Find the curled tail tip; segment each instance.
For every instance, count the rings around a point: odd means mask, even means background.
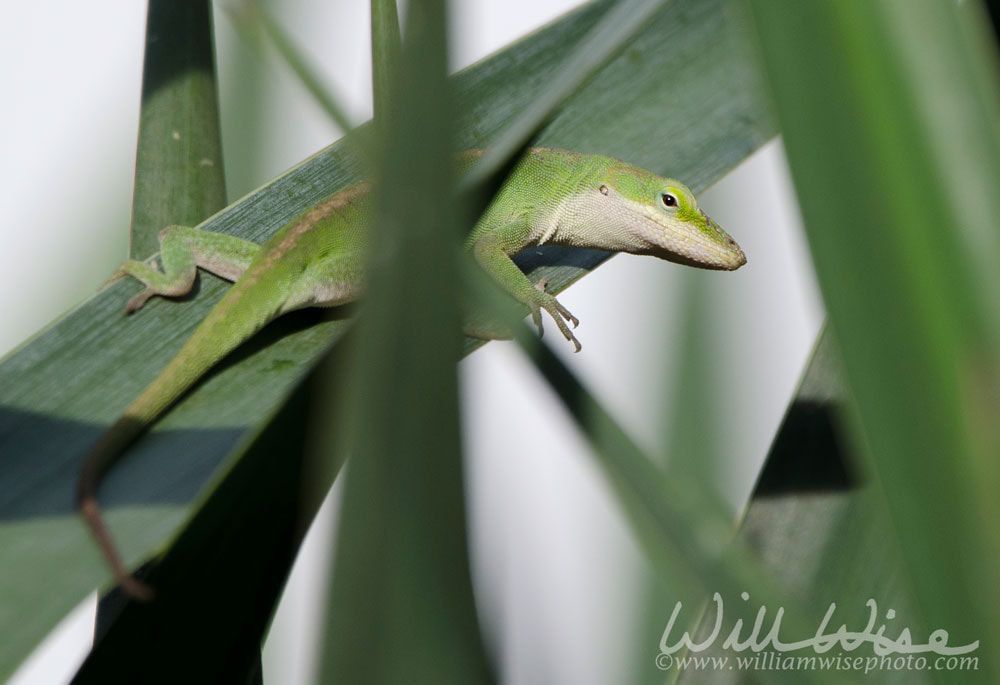
[[[77,502],[77,506],[80,514],[98,542],[107,563],[110,567],[116,580],[126,595],[133,599],[144,602],[152,600],[155,596],[155,592],[152,587],[132,576],[125,567],[118,551],[104,523],[99,504],[94,496],[87,494],[79,494]]]

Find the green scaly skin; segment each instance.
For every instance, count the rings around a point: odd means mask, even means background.
[[[77,506],[96,537],[118,581],[127,593],[139,599],[152,597],[152,590],[129,574],[103,522],[95,494],[101,478],[124,450],[213,365],[279,315],[303,307],[340,305],[359,297],[363,289],[370,200],[369,185],[363,182],[331,195],[286,225],[262,245],[215,233],[173,225],[160,233],[162,273],[146,262],[128,261],[115,276],[131,275],[147,287],[128,302],[127,312],[137,311],[152,295],[179,296],[190,292],[198,267],[235,282],[169,364],[100,439],[86,459],[78,481]],[[534,245],[551,244],[642,254],[706,269],[735,270],[747,262],[740,246],[699,208],[687,186],[610,157],[531,147],[517,165],[469,235],[465,245],[482,268],[516,299],[528,307],[541,335],[541,310],[548,311],[566,339],[581,349],[567,322],[579,323],[541,284],[533,284],[510,258],[521,250]],[[460,167],[469,166],[482,154],[472,150],[460,156]]]

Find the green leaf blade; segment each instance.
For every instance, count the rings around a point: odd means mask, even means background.
[[[210,4],[205,0],[187,3],[175,3],[168,0],[154,0],[149,4],[131,233],[130,256],[135,259],[145,259],[159,250],[158,232],[169,224],[196,225],[226,205],[226,198],[217,97]]]

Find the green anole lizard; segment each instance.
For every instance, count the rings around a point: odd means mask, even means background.
[[[168,226],[160,234],[162,273],[153,265],[134,260],[126,262],[112,280],[128,274],[143,283],[146,288],[128,301],[126,313],[138,311],[151,296],[182,296],[192,288],[198,267],[235,282],[160,375],[126,409],[120,418],[104,433],[86,459],[77,484],[77,507],[96,537],[118,581],[127,593],[138,598],[150,598],[152,590],[129,574],[102,519],[96,495],[101,478],[123,451],[211,367],[276,317],[290,311],[311,306],[336,306],[355,299],[362,293],[370,204],[369,183],[359,183],[327,197],[278,230],[262,246],[227,235],[180,226]],[[581,346],[566,322],[579,322],[555,297],[531,281],[510,258],[528,246],[552,244],[648,255],[705,269],[735,270],[747,262],[738,244],[699,208],[691,191],[683,184],[613,158],[546,148],[530,148],[516,166],[464,243],[479,265],[516,299],[527,306],[541,335],[543,309],[553,318],[563,336],[579,350]],[[482,152],[464,152],[459,165],[470,165]]]

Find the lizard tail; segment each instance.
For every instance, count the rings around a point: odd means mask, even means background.
[[[76,502],[77,509],[96,539],[114,575],[116,581],[129,596],[144,601],[152,599],[154,593],[151,587],[136,579],[127,571],[111,535],[103,520],[96,495],[101,478],[125,448],[143,432],[148,425],[125,413],[105,432],[86,459],[77,481]]]
[[[281,303],[261,302],[251,311],[242,310],[243,317],[231,317],[226,302],[240,286],[235,286],[207,317],[160,375],[142,392],[123,414],[101,437],[86,458],[77,481],[76,506],[81,516],[94,535],[116,580],[126,594],[138,600],[150,600],[153,596],[152,588],[133,577],[126,568],[112,536],[103,519],[96,495],[102,478],[120,457],[126,448],[135,440],[212,366],[265,325],[275,314]]]

